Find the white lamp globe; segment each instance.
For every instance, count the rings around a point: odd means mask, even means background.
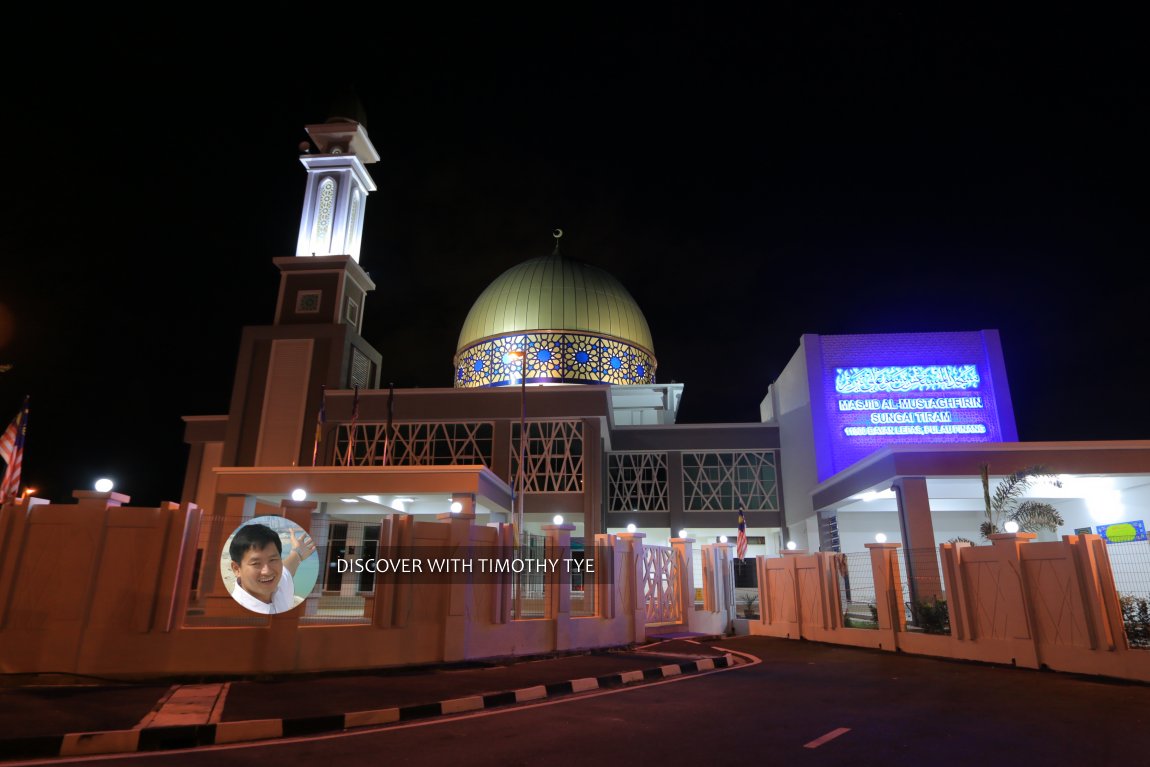
[[[553,524],[558,525],[562,525],[564,520],[563,515],[555,515],[553,518]]]
[[[1007,533],[1015,533],[1019,532],[1020,526],[1015,520],[1009,520],[1004,524],[1004,528]]]
[[[292,491],[291,496],[292,500],[299,502],[306,500],[307,496],[307,491],[301,488],[297,488]]]
[[[880,532],[875,534],[875,541],[878,543],[884,543],[887,541],[887,537],[884,533]]]
[[[635,533],[637,530],[637,526],[633,523],[631,523],[627,525],[627,532],[630,533]]]
[[[792,551],[797,549],[797,544],[793,541],[787,541],[786,546],[787,550],[792,550]]]
[[[462,502],[458,501],[453,501],[450,506],[451,513],[457,514],[461,512],[463,508]]]
[[[95,483],[94,487],[97,492],[110,492],[114,486],[113,480],[106,478],[100,478]]]
[[[726,535],[722,535],[719,539],[719,542],[724,544],[728,542],[728,539]]]

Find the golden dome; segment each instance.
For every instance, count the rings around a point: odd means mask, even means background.
[[[532,259],[508,269],[487,287],[473,305],[461,329],[456,356],[456,386],[468,387],[505,385],[519,380],[503,359],[508,352],[516,352],[526,345],[529,355],[527,379],[532,382],[652,383],[655,363],[649,326],[635,301],[619,281],[602,269],[564,258],[556,251],[550,255]]]

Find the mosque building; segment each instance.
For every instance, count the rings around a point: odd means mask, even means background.
[[[657,349],[643,312],[621,283],[605,271],[568,257],[557,230],[553,250],[509,268],[478,293],[454,349],[454,380],[438,389],[381,389],[385,357],[360,335],[374,283],[359,264],[365,207],[375,184],[366,167],[380,159],[362,123],[336,118],[306,128],[313,146],[300,158],[308,174],[295,256],[274,259],[281,276],[273,324],[244,330],[228,414],[185,418],[190,458],[182,497],[218,516],[248,517],[279,506],[306,467],[317,542],[342,539],[347,546],[371,547],[373,522],[385,514],[436,515],[463,504],[481,523],[516,522],[520,532],[536,532],[559,516],[572,525],[575,545],[636,526],[652,544],[683,536],[704,544],[735,537],[740,511],[746,520],[749,556],[778,554],[790,541],[799,549],[857,550],[881,532],[911,548],[930,549],[954,536],[976,534],[983,509],[978,465],[986,463],[999,475],[1041,462],[1072,478],[1056,493],[1069,530],[1139,519],[1150,509],[1150,442],[1019,444],[998,332],[803,336],[794,357],[765,395],[759,423],[677,424],[676,415],[685,384],[657,382]]]
[[[273,259],[281,280],[271,324],[244,328],[227,413],[184,417],[189,456],[181,502],[140,509],[115,491],[76,491],[76,504],[56,504],[30,496],[0,506],[0,654],[9,673],[73,673],[105,678],[330,671],[447,662],[623,646],[668,632],[724,633],[732,630],[1028,666],[1053,668],[1147,679],[1149,671],[1119,642],[1088,639],[1123,630],[1118,594],[1149,597],[1135,551],[1113,570],[1100,566],[1127,543],[1145,554],[1150,503],[1150,441],[1042,443],[1019,442],[1001,343],[996,330],[800,336],[796,352],[766,391],[756,423],[678,424],[683,383],[659,383],[657,338],[627,288],[604,270],[569,257],[558,229],[552,247],[477,286],[442,388],[381,388],[389,359],[361,335],[375,284],[359,263],[366,205],[376,186],[367,168],[380,159],[361,121],[336,118],[308,126],[305,193],[295,254]],[[1062,523],[1038,535],[1057,544],[1023,547],[1036,533],[1006,530],[988,546],[941,545],[956,537],[979,538],[986,483],[1039,464],[1060,478],[1025,496],[1057,507]],[[260,576],[277,589],[266,610],[235,595],[239,568],[231,552],[235,530],[260,517],[297,551],[296,526],[306,542],[287,578]],[[939,597],[951,599],[954,630],[948,638],[901,631],[925,604],[938,610]],[[407,568],[415,551],[444,563],[477,560],[508,565],[487,571]],[[513,568],[548,562],[598,566],[543,572]],[[746,520],[746,557],[732,556],[740,519]],[[761,614],[736,620],[735,606],[758,600]],[[1016,629],[1035,619],[1034,637]]]

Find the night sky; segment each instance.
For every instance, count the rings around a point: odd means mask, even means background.
[[[57,501],[105,474],[143,505],[179,497],[186,455],[180,416],[225,413],[243,326],[272,320],[279,277],[270,259],[293,254],[306,175],[298,159],[305,124],[326,118],[334,91],[354,86],[382,161],[368,168],[380,187],[367,204],[362,264],[379,287],[368,300],[365,336],[384,356],[382,379],[399,387],[450,387],[458,332],[472,302],[505,268],[551,250],[553,228],[564,228],[563,253],[613,272],[635,297],[652,327],[660,382],[686,382],[680,422],[755,421],[766,389],[791,358],[801,334],[1000,329],[1020,437],[1025,440],[1150,439],[1150,409],[1143,405],[1150,366],[1146,249],[1146,61],[1131,19],[966,17],[909,9],[900,11],[852,10],[834,18],[781,10],[772,18],[707,18],[671,13],[645,20],[453,19],[451,23],[391,17],[376,34],[357,33],[353,57],[294,54],[232,65],[224,37],[190,52],[140,49],[128,41],[102,40],[98,50],[68,49],[71,75],[52,80],[43,66],[6,57],[5,162],[3,250],[0,254],[0,362],[15,366],[0,377],[0,419],[8,423],[26,392],[33,396],[24,479]],[[337,74],[316,77],[317,61]]]

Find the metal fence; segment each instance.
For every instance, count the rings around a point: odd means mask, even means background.
[[[1150,542],[1143,540],[1107,544],[1107,549],[1116,588],[1120,601],[1126,636],[1130,647],[1140,649],[1150,649]]]
[[[870,553],[866,552],[836,554],[835,567],[837,573],[840,599],[840,606],[844,628],[878,629],[877,608]]]
[[[951,634],[948,606],[942,576],[940,551],[936,548],[897,551],[902,591],[902,604],[905,614],[907,630],[935,634]]]
[[[596,604],[597,586],[606,575],[606,565],[600,551],[596,548],[589,551],[576,549],[571,552],[571,558],[576,561],[582,561],[582,565],[570,571],[570,599],[569,616],[574,617],[589,617],[597,615]],[[593,568],[589,573],[586,569],[589,560]]]
[[[546,574],[542,572],[530,572],[526,570],[512,575],[511,619],[516,620],[546,618]],[[520,536],[520,543],[515,557],[524,560],[542,560],[546,558],[546,536],[536,535],[524,532]]]

